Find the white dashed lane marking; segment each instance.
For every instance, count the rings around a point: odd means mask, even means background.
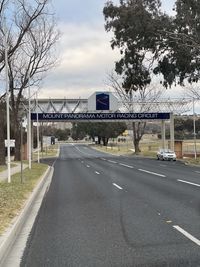
[[[196,238],[182,228],[177,225],[175,225],[172,227],[181,233],[186,237],[199,246],[200,246],[200,240]]]
[[[195,186],[200,187],[200,184],[198,184],[191,182],[179,179],[176,180],[179,182],[186,183],[187,184]]]
[[[115,183],[112,184],[120,190],[124,189]]]
[[[153,172],[142,169],[137,169],[142,172],[143,172],[157,176],[163,177],[167,177],[165,175]]]
[[[135,167],[121,163],[118,164],[120,165],[128,168],[132,168],[133,169]]]

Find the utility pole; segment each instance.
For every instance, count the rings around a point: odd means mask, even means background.
[[[30,170],[32,166],[31,165],[31,150],[32,146],[31,142],[32,144],[31,137],[31,105],[30,107],[31,103],[30,88],[30,73],[29,71],[28,78],[28,158],[29,164],[29,168]]]
[[[195,161],[197,158],[197,154],[196,139],[196,118],[195,111],[195,107],[194,96],[193,98],[193,128],[194,134],[193,132],[194,136],[194,153]]]
[[[39,128],[38,113],[38,93],[36,93],[36,105],[37,111],[36,109],[37,113],[37,159],[39,164],[40,162],[40,158],[39,143]]]
[[[6,28],[5,26],[4,30],[5,54],[5,72],[6,80],[5,78],[6,84],[6,105],[7,123],[7,165],[8,179],[8,183],[11,183],[11,172],[10,167],[11,163],[10,154],[10,109],[9,98],[10,100],[9,91],[9,84],[8,67],[8,46],[7,41],[8,43],[8,37]]]

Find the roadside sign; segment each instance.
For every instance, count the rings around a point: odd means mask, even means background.
[[[10,141],[10,147],[15,147],[15,141],[16,140],[12,139]],[[5,142],[5,147],[8,147],[8,143],[7,139],[3,141]]]

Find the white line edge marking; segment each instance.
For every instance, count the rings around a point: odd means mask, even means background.
[[[140,171],[144,172],[158,176],[163,177],[167,177],[165,175],[156,173],[154,172],[149,171],[142,169],[137,169]]]
[[[188,184],[193,185],[199,187],[200,187],[200,184],[198,184],[191,182],[179,179],[177,179],[177,181]]]
[[[100,173],[96,171],[94,172],[99,175]]]
[[[133,168],[135,167],[131,166],[121,163],[119,163],[119,165],[129,168]]]
[[[117,162],[110,160],[107,161],[111,163],[117,164]]]
[[[181,233],[186,237],[199,246],[200,246],[200,240],[199,240],[193,236],[183,229],[177,225],[174,225],[173,228],[174,228]]]
[[[121,190],[124,189],[115,183],[113,183],[114,186]]]

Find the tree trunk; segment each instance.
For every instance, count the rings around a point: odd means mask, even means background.
[[[15,143],[15,159],[13,160],[18,161],[20,161],[21,157],[21,144],[20,146],[21,142],[20,133],[20,129],[18,129],[18,125],[15,129],[14,133]]]
[[[135,150],[135,152],[137,155],[140,151],[141,152],[139,145],[140,142],[144,133],[146,126],[146,122],[132,122],[133,136],[133,142]]]
[[[106,137],[102,137],[103,145],[103,146],[107,146],[108,142],[109,139]]]
[[[0,127],[1,125],[0,130],[0,165],[5,165],[5,147],[4,138],[5,140],[4,132],[4,128],[5,124],[4,120],[5,118],[4,113],[5,115],[5,110],[3,109],[3,105],[4,104],[0,103]]]

